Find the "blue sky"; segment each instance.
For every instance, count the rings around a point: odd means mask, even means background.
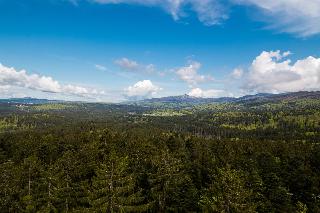
[[[186,94],[198,97],[238,96],[260,92],[270,92],[275,93],[305,90],[320,90],[320,2],[316,0],[301,0],[297,1],[285,0],[196,0],[72,0],[0,0],[0,98],[27,96],[56,99],[96,101],[117,102],[126,100]]]

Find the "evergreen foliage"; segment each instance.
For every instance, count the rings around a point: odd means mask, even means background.
[[[320,212],[320,104],[318,99],[305,97],[293,99],[290,95],[290,100],[279,99],[242,101],[238,103],[204,104],[177,110],[183,112],[169,116],[159,115],[151,116],[145,115],[165,108],[120,105],[71,103],[66,107],[50,107],[48,103],[43,107],[28,106],[18,107],[8,104],[0,106],[0,212],[226,212],[295,212],[299,213]],[[169,114],[175,109],[170,105]]]

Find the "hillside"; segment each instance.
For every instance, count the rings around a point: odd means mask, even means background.
[[[303,99],[320,99],[320,91],[315,92],[296,92],[290,93],[274,94],[262,93],[254,95],[248,95],[237,98],[231,97],[209,98],[192,97],[188,95],[176,96],[165,97],[159,98],[145,99],[145,100],[130,102],[126,104],[133,104],[145,106],[164,108],[178,108],[189,107],[199,105],[209,104],[226,103],[239,103],[248,104],[252,103],[256,104],[263,103],[272,103],[284,101],[289,101]]]
[[[126,212],[205,212],[214,206],[217,212],[224,212],[226,202],[233,201],[227,205],[234,212],[319,212],[320,206],[318,199],[320,195],[320,99],[319,92],[300,92],[274,95],[270,94],[261,94],[236,98],[206,99],[182,96],[151,99],[128,104],[83,103],[79,102],[62,102],[33,99],[32,98],[0,101],[0,212],[9,212],[13,209],[23,212],[58,212],[62,211],[91,212],[100,211],[100,200],[113,200],[114,204],[107,201],[108,207]]]

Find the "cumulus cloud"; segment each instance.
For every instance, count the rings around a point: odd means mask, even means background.
[[[163,89],[155,85],[149,80],[141,80],[143,81],[139,81],[132,86],[129,86],[126,90],[125,88],[126,94],[127,96],[132,98],[145,98],[155,96],[158,92],[162,90]]]
[[[17,71],[13,68],[6,67],[1,64],[0,65],[0,79],[1,85],[10,86],[15,86],[38,90],[45,92],[51,92],[56,93],[60,91],[61,87],[59,83],[51,78],[51,77],[44,76],[40,76],[36,74],[30,74],[29,76],[25,70]]]
[[[233,95],[223,90],[210,89],[208,90],[203,90],[199,88],[193,88],[188,94],[188,95],[194,97],[209,98],[213,98],[231,96]]]
[[[179,68],[176,70],[176,74],[178,75],[180,79],[188,83],[192,87],[198,84],[199,83],[204,82],[210,80],[214,79],[213,78],[209,76],[200,75],[199,76],[198,71],[201,67],[201,63],[195,61],[191,61],[190,60],[189,65]]]
[[[132,60],[129,59],[124,57],[125,58],[122,58],[117,60],[116,59],[114,63],[119,66],[123,69],[128,70],[134,70],[138,68],[139,66],[139,65],[136,61]]]
[[[286,59],[291,52],[270,51],[270,52],[263,51],[260,55],[255,58],[250,67],[244,87],[245,88],[251,91],[258,92],[268,92],[275,93],[286,92],[305,91],[309,91],[320,90],[320,58],[316,58],[312,56],[299,60],[294,63],[292,63],[290,59]]]
[[[104,93],[93,89],[90,89],[74,85],[69,84],[65,85],[62,85],[51,77],[47,76],[43,76],[36,74],[30,74],[25,70],[18,71],[13,68],[10,68],[0,64],[0,80],[1,88],[5,88],[14,87],[24,88],[48,93],[60,93],[69,95],[84,96],[95,95]]]

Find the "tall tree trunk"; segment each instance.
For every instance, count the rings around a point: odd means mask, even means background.
[[[110,183],[110,189],[111,193],[110,204],[110,212],[113,212],[113,204],[114,206],[113,201],[113,175],[114,165],[112,161],[111,166],[111,173],[110,180],[111,178]]]
[[[28,194],[30,197],[31,193],[31,167],[29,164],[28,178]]]

